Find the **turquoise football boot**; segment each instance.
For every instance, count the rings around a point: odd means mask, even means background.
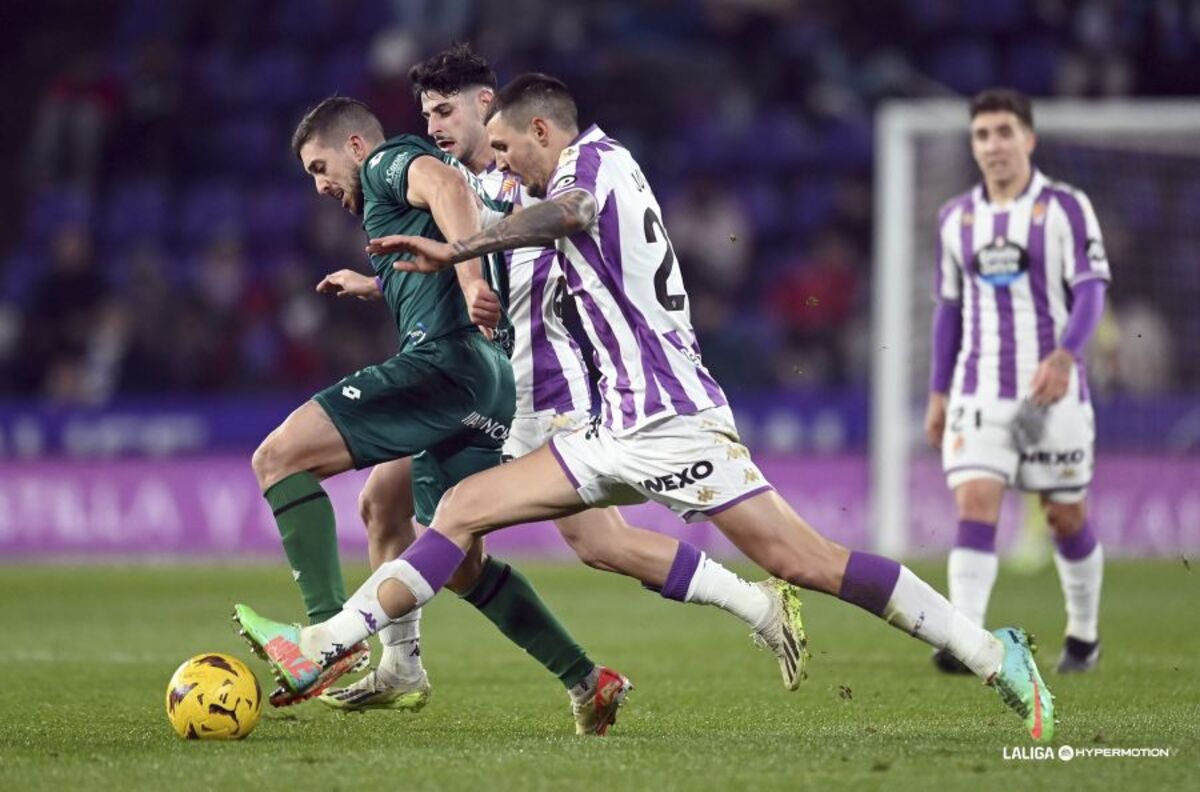
[[[1033,657],[1033,647],[1022,629],[1011,627],[1005,627],[992,632],[1003,643],[1005,652],[1001,666],[989,681],[997,690],[1002,700],[1022,718],[1031,737],[1037,742],[1048,742],[1053,739],[1055,728],[1054,699],[1042,678]]]

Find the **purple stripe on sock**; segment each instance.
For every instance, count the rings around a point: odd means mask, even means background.
[[[858,606],[876,615],[882,615],[893,592],[900,573],[901,565],[895,561],[881,556],[856,551],[851,554],[844,572],[842,584],[838,596],[844,601]]]
[[[955,544],[955,548],[964,548],[989,553],[995,553],[996,535],[996,526],[985,522],[966,520],[960,520]]]
[[[1096,537],[1089,523],[1085,522],[1078,532],[1070,536],[1064,537],[1056,536],[1055,541],[1059,554],[1068,561],[1078,561],[1084,559],[1094,551],[1098,544]]]
[[[662,597],[682,602],[686,600],[688,589],[701,560],[701,553],[695,546],[680,540],[676,555],[661,591]]]
[[[435,530],[431,529],[426,531],[401,555],[401,559],[407,561],[421,576],[435,593],[443,587],[465,557],[465,552],[446,537]]]

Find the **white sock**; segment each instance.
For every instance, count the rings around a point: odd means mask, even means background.
[[[1003,658],[1003,645],[998,639],[958,611],[948,600],[905,567],[901,566],[900,574],[883,615],[890,624],[939,649],[947,649],[977,675],[986,680],[999,669]]]
[[[412,682],[420,679],[424,672],[421,656],[420,641],[420,625],[421,609],[418,608],[384,627],[378,632],[383,650],[377,669],[378,673],[394,681]]]
[[[1057,568],[1064,597],[1068,619],[1066,634],[1085,642],[1095,642],[1098,638],[1099,609],[1103,574],[1103,553],[1101,545],[1097,544],[1089,555],[1078,561],[1070,561],[1056,552],[1053,559]]]
[[[590,699],[595,691],[599,675],[599,667],[594,667],[584,679],[567,690],[572,703],[581,704]]]
[[[371,632],[363,612],[348,607],[324,622],[301,629],[300,649],[305,656],[323,663],[328,657],[338,654],[369,636]]]
[[[770,598],[760,589],[702,553],[700,562],[689,584],[685,601],[716,606],[734,615],[755,629],[762,627],[770,613]]]
[[[969,548],[956,547],[950,551],[948,562],[948,576],[949,598],[954,607],[975,624],[982,626],[985,622],[985,617],[991,592],[997,576],[998,558],[994,552],[985,552]]]

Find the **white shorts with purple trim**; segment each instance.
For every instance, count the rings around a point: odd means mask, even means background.
[[[550,412],[539,415],[526,416],[518,415],[513,418],[508,437],[502,449],[502,457],[504,461],[510,461],[526,455],[548,443],[552,437],[587,425],[590,415],[587,409],[565,413]]]
[[[554,437],[549,446],[584,502],[593,507],[636,504],[651,500],[666,506],[688,522],[701,522],[738,503],[772,488],[751,458],[748,449],[740,442],[730,409],[720,406],[692,415],[671,415],[624,436],[617,436],[597,421],[574,431]]]
[[[1022,491],[1043,493],[1052,501],[1069,503],[1082,501],[1092,478],[1094,463],[1094,420],[1092,406],[1069,392],[1067,396],[1045,410],[1042,420],[1040,440],[1029,446],[1020,448],[1014,426],[1020,407],[1019,401],[952,394],[949,400],[942,444],[942,462],[948,485],[952,490],[972,479],[993,478]]]

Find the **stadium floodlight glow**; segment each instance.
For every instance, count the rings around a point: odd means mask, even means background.
[[[923,458],[915,456],[923,441],[921,429],[930,353],[929,327],[936,214],[938,206],[981,180],[969,153],[967,98],[894,101],[883,105],[876,117],[872,323],[872,404],[870,442],[870,528],[876,550],[891,556],[905,556],[911,549],[914,460],[927,472],[933,462],[932,451]],[[1106,237],[1140,233],[1122,229],[1121,214],[1130,204],[1126,181],[1148,184],[1151,193],[1171,190],[1200,181],[1200,102],[1188,100],[1034,100],[1034,120],[1039,143],[1033,162],[1052,179],[1066,181],[1086,190],[1096,207]],[[1169,245],[1186,245],[1195,233],[1181,217],[1166,222],[1175,224],[1146,242],[1167,252]],[[1169,290],[1171,275],[1151,271],[1156,266],[1166,266],[1138,239],[1139,278],[1150,278]],[[1114,284],[1120,289],[1123,264],[1132,267],[1134,263],[1114,261]]]

